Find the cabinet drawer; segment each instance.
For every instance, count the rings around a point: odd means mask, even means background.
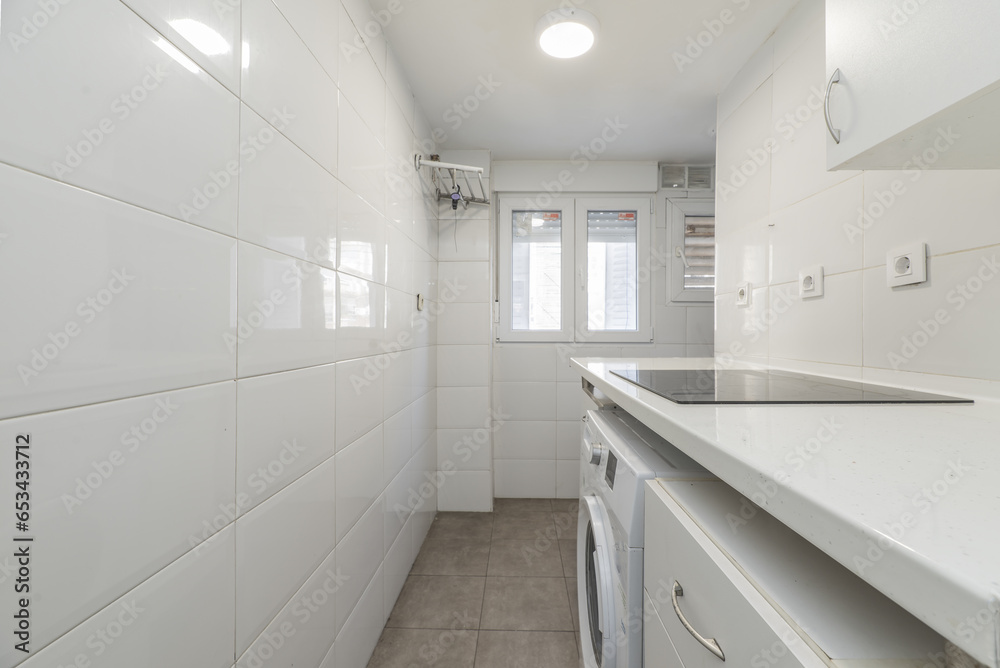
[[[769,668],[818,668],[829,665],[818,656],[669,495],[650,486],[646,491],[646,520],[648,529],[645,536],[644,581],[651,604],[661,620],[685,668],[720,668],[724,666],[765,666]],[[724,655],[724,661],[711,652],[685,627],[673,606],[672,597],[675,581],[682,589],[684,594],[676,597],[680,612],[694,630],[706,638],[714,639]]]
[[[644,591],[643,644],[643,652],[644,666],[651,668],[684,668],[662,622],[657,613],[648,593]]]

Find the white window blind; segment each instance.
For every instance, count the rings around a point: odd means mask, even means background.
[[[684,270],[684,289],[711,292],[715,290],[715,216],[686,216],[684,222],[684,256],[686,260]]]

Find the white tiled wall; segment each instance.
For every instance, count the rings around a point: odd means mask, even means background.
[[[494,424],[490,409],[492,265],[491,260],[490,226],[491,207],[473,205],[453,211],[449,202],[442,201],[439,206],[439,289],[441,293],[441,312],[438,321],[438,456],[444,482],[438,500],[441,510],[488,511],[492,509],[493,489]],[[445,151],[440,155],[443,161],[484,168],[484,183],[488,192],[491,174],[490,151]]]
[[[3,643],[0,666],[100,665],[106,668],[304,666],[364,667],[437,507],[437,343],[438,211],[426,178],[412,170],[412,154],[431,136],[387,42],[358,36],[373,18],[365,2],[286,0],[90,0],[70,3],[5,0],[0,7],[4,36],[0,57],[0,301],[3,374],[0,378],[0,479],[13,499],[15,439],[31,440],[29,530],[17,531],[12,512],[0,519],[0,536],[31,535],[31,652],[26,655]],[[446,373],[448,386],[473,381],[482,388],[481,409],[486,412],[487,331],[467,376]],[[0,613],[14,620],[12,551],[0,554]],[[473,265],[454,267],[478,301],[487,287]],[[418,313],[416,294],[427,296],[429,309]]]
[[[717,197],[718,254],[721,269],[716,304],[716,350],[718,354],[932,389],[995,393],[1000,376],[1000,360],[995,351],[995,333],[1000,322],[1000,268],[993,259],[1000,253],[1000,229],[995,220],[1000,204],[1000,171],[825,171],[826,132],[822,106],[825,81],[824,8],[821,0],[804,0],[719,97],[718,140],[718,181],[734,188],[719,187]],[[886,285],[886,252],[912,242],[928,243],[929,280],[921,285],[892,289]],[[798,270],[816,263],[825,266],[825,297],[807,300],[798,298]],[[737,309],[734,292],[744,281],[752,284],[751,306]]]
[[[452,281],[461,288],[455,301],[445,304],[439,322],[439,459],[441,468],[454,467],[454,473],[447,475],[438,502],[446,510],[489,510],[493,497],[575,498],[579,495],[580,419],[585,409],[592,406],[581,392],[579,377],[568,364],[571,356],[711,356],[713,335],[711,304],[669,303],[666,272],[656,267],[652,275],[656,343],[625,345],[561,345],[550,343],[494,343],[491,321],[494,286],[494,230],[489,209],[475,206],[454,213],[446,201],[440,209],[439,266],[440,289]],[[442,160],[483,167],[489,181],[490,155],[488,151],[443,151]],[[669,245],[663,212],[658,213],[653,241],[661,248]]]

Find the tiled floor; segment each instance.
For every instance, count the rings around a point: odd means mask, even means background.
[[[572,500],[524,499],[496,499],[493,513],[438,513],[387,623],[368,668],[576,668],[580,666],[576,585],[576,536],[578,501]]]

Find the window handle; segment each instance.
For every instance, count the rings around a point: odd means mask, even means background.
[[[675,257],[680,257],[686,269],[687,268],[691,268],[689,262],[681,246],[675,246]]]

